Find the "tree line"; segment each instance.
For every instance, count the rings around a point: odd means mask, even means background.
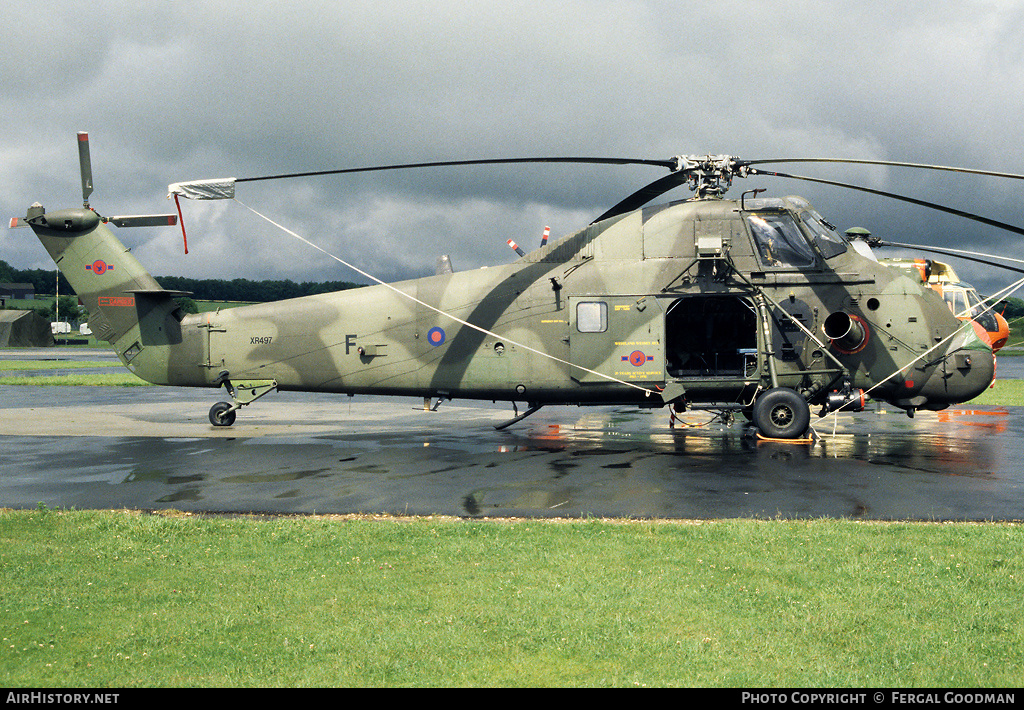
[[[344,290],[360,287],[365,284],[342,281],[314,282],[305,282],[297,283],[290,280],[269,280],[255,281],[241,278],[229,280],[217,279],[197,279],[173,276],[159,276],[155,278],[164,289],[189,292],[193,300],[212,301],[267,302]]]
[[[49,270],[38,269],[24,270],[16,269],[0,259],[0,283],[24,283],[31,284],[36,294],[53,294],[55,285],[55,275],[53,269]],[[73,293],[65,277],[60,273],[58,288],[61,293]]]
[[[240,278],[230,280],[216,279],[197,279],[173,276],[155,277],[164,289],[191,292],[191,299],[205,301],[266,302],[356,288],[365,285],[347,281],[305,282],[297,283],[290,280],[270,280],[256,281]],[[37,294],[53,294],[55,282],[54,271],[41,269],[21,270],[12,267],[6,262],[0,259],[0,282],[25,283],[32,284]],[[1010,296],[994,308],[1008,320],[1024,317],[1024,300]],[[74,293],[64,276],[60,274],[58,287],[61,294]]]
[[[218,279],[196,279],[173,276],[159,276],[155,278],[164,289],[191,292],[191,299],[209,301],[266,302],[356,288],[365,284],[342,281],[296,283],[290,280],[267,280],[257,281],[239,278],[230,280]],[[24,270],[16,269],[0,259],[0,282],[32,284],[36,294],[53,294],[55,285],[55,270],[32,269]],[[61,273],[56,284],[61,294],[70,294],[74,292]]]

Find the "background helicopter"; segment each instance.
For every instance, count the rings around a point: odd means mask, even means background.
[[[723,197],[735,177],[767,175],[822,182],[921,204],[1021,233],[1020,229],[938,205],[846,184],[761,170],[754,165],[796,160],[745,161],[729,156],[679,156],[664,160],[560,157],[433,162],[172,184],[171,195],[199,199],[231,199],[237,183],[293,177],[448,166],[536,162],[658,166],[671,172],[620,201],[583,229],[523,255],[516,263],[353,290],[185,316],[173,299],[114,236],[106,222],[127,225],[173,224],[175,215],[103,218],[88,205],[92,182],[87,136],[79,135],[84,207],[49,212],[36,203],[25,218],[90,312],[89,328],[112,345],[125,366],[149,382],[178,386],[225,387],[233,400],[213,406],[209,418],[215,426],[231,425],[239,408],[277,389],[423,397],[425,401],[464,398],[527,402],[528,411],[499,426],[506,427],[548,404],[666,406],[745,413],[764,436],[792,439],[807,433],[812,405],[825,412],[861,410],[869,396],[907,410],[938,409],[976,397],[993,382],[994,354],[983,329],[956,319],[939,295],[920,280],[876,261],[867,246],[851,244],[802,197],[767,198],[756,188],[733,200]],[[695,193],[691,199],[645,207],[651,200],[684,183]],[[809,162],[860,162],[1013,177],[1022,176],[891,162],[805,160]]]
[[[992,307],[977,291],[973,286],[960,280],[952,266],[944,262],[930,259],[897,258],[881,259],[883,264],[912,271],[943,297],[952,312],[961,320],[974,320],[986,331],[995,353],[1008,343],[1010,328],[1003,315]],[[855,230],[847,230],[847,236]]]

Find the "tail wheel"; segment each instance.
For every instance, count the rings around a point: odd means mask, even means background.
[[[230,426],[234,423],[236,416],[236,410],[232,409],[232,404],[225,402],[219,402],[210,409],[209,416],[210,422],[215,426]]]
[[[806,433],[810,422],[810,411],[807,402],[794,390],[787,388],[775,388],[758,397],[753,409],[753,422],[762,435],[770,438],[789,439],[799,438]]]

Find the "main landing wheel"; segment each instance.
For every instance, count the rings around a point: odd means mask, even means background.
[[[753,422],[763,436],[771,438],[786,439],[796,439],[804,435],[809,427],[810,419],[810,409],[805,399],[792,389],[780,387],[770,390],[759,397],[755,402],[752,414]]]
[[[210,422],[215,426],[230,426],[234,423],[236,416],[236,410],[232,410],[232,404],[225,402],[219,402],[210,409],[209,416]]]

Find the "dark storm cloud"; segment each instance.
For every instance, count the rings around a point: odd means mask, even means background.
[[[18,216],[36,199],[53,208],[80,201],[74,131],[91,131],[96,189],[91,203],[107,214],[173,210],[163,198],[167,184],[181,180],[433,160],[542,155],[593,155],[661,158],[680,153],[732,153],[745,158],[831,156],[948,164],[1024,173],[1024,152],[1014,134],[1024,95],[1021,10],[1009,2],[967,2],[944,8],[933,3],[571,2],[440,3],[436,2],[236,2],[128,4],[119,2],[30,4],[19,0],[0,10],[10,33],[0,53],[6,76],[0,88],[0,208]],[[625,194],[664,174],[656,168],[543,166],[420,171],[239,186],[239,198],[325,248],[386,279],[429,273],[439,252],[450,252],[458,269],[509,261],[508,238],[532,245],[547,224],[557,236],[579,228]],[[232,203],[184,204],[191,254],[182,255],[180,233],[172,229],[120,232],[154,274],[342,280],[353,275]],[[864,226],[888,238],[1016,253],[1018,241],[1002,232],[898,203],[807,183],[760,180],[733,189],[764,186],[777,193],[805,195],[841,227]],[[909,194],[1015,223],[1018,185],[946,174],[927,175],[893,168],[787,166],[786,172],[821,176]],[[21,268],[48,264],[30,233],[19,230],[0,235],[1,258]],[[1004,277],[967,266],[966,275],[993,290]]]

